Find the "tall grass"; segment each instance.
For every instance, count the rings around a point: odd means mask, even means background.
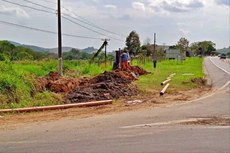
[[[37,92],[35,87],[36,81],[35,77],[40,77],[48,75],[50,71],[57,72],[57,68],[58,62],[55,60],[31,61],[25,61],[11,62],[8,60],[4,61],[0,61],[0,108],[13,108],[35,106],[40,106],[58,104],[62,104],[62,95],[46,91],[44,92]],[[106,70],[111,70],[112,66],[111,64],[107,63],[107,66],[94,64],[89,64],[88,61],[64,61],[63,64],[64,76],[81,77],[87,77],[94,76]]]
[[[35,85],[36,81],[36,77],[40,77],[48,75],[50,71],[57,71],[58,60],[29,61],[11,62],[8,60],[5,61],[0,61],[0,108],[13,108],[33,106],[42,106],[47,105],[62,104],[62,95],[53,93],[48,91],[40,92],[36,91]],[[188,58],[182,62],[171,60],[162,61],[157,63],[157,67],[155,70],[153,67],[153,63],[149,62],[139,65],[141,67],[152,73],[146,76],[142,76],[134,83],[143,91],[148,92],[154,90],[159,90],[162,88],[160,84],[163,81],[172,73],[177,73],[170,83],[170,90],[178,89],[187,90],[196,87],[196,84],[192,83],[191,80],[193,78],[199,78],[204,76],[202,69],[202,58]],[[96,64],[89,64],[88,61],[81,61],[64,61],[63,64],[64,76],[80,77],[89,77],[97,75],[102,72],[112,70],[112,64],[110,63],[100,65]],[[132,65],[137,65],[137,61],[133,61]],[[191,74],[193,75],[182,75],[187,73]]]

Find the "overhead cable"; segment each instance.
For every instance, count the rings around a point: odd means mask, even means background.
[[[62,13],[62,14],[67,16],[71,18],[81,22],[88,25],[93,27],[104,31],[118,36],[120,37],[124,37],[122,36],[121,35],[111,31],[105,29],[100,27],[93,23],[83,18],[77,14],[73,11],[71,11],[68,9],[64,7],[61,7],[64,9],[69,12],[74,14],[76,16],[82,19],[79,19],[68,14],[64,13]],[[57,11],[54,9],[49,7],[33,2],[29,0],[22,0],[27,2],[35,5],[41,7],[54,11]]]
[[[0,0],[2,1],[16,5],[23,7],[32,9],[38,11],[45,12],[51,14],[52,14],[54,13],[46,10],[45,10],[33,7],[25,5],[24,5],[17,3],[6,0]]]
[[[89,30],[96,33],[110,38],[118,41],[122,41],[123,43],[123,40],[118,39],[107,35],[105,34],[92,29],[80,24],[81,23],[78,23],[68,18],[69,17],[62,16],[63,18],[75,24],[77,24],[77,25]],[[47,13],[51,14],[55,14],[56,13],[44,10],[29,6],[20,4],[18,3],[13,2],[6,0],[2,0],[2,1],[16,5],[23,7],[24,7],[38,11]]]
[[[32,27],[21,25],[5,21],[1,21],[0,19],[0,23],[8,25],[17,27],[21,28],[28,29],[35,31],[47,33],[52,34],[57,34],[57,32],[46,30]],[[78,38],[90,39],[94,39],[101,40],[101,38],[92,37],[86,36],[82,36],[69,34],[63,33],[64,36],[66,36]]]
[[[36,3],[29,0],[22,0],[24,1],[32,4],[38,6],[49,10],[56,11],[55,9],[49,7]]]
[[[94,30],[80,24],[68,18],[69,17],[62,16],[63,18],[69,21],[82,27],[96,33],[110,38],[118,41],[122,41],[123,43],[123,40],[112,37],[100,32]]]
[[[46,2],[53,4],[58,4],[56,2],[49,0],[40,0]]]

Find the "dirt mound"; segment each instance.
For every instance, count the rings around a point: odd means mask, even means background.
[[[37,78],[37,83],[38,81],[37,88],[40,92],[41,91],[47,90],[58,93],[59,92],[67,92],[72,91],[77,85],[78,87],[80,83],[79,79],[66,77],[61,77],[58,73],[54,72],[50,72],[46,77],[42,78]]]
[[[202,86],[207,85],[207,80],[202,78],[193,78],[195,79],[191,79],[191,82],[195,83]]]
[[[131,66],[130,68],[132,72],[134,72],[136,74],[141,75],[145,75],[151,73],[149,72],[148,72],[138,66]]]
[[[85,82],[68,94],[66,95],[65,100],[66,103],[74,103],[90,101],[99,100],[105,100],[109,99],[118,98],[122,96],[129,96],[136,95],[138,92],[137,88],[133,85],[132,86],[131,82],[137,79],[136,76],[137,75],[149,74],[146,71],[136,66],[137,67],[133,67],[131,72],[117,70],[109,72],[105,72]],[[135,75],[132,74],[135,73]]]
[[[50,72],[46,77],[42,78],[37,78],[37,90],[42,91],[47,90],[58,93],[66,93],[65,98],[65,103],[74,103],[90,101],[101,100],[105,100],[109,99],[118,98],[122,96],[130,96],[138,94],[137,88],[130,83],[138,78],[136,77],[140,75],[148,74],[148,72],[144,70],[137,66],[132,66],[130,71],[126,71],[116,70],[109,72],[105,71],[105,72],[97,76],[90,79],[90,78],[79,79],[60,76],[57,72]]]

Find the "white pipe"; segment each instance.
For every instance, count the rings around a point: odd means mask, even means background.
[[[172,77],[176,75],[176,73],[172,73],[174,74],[171,74],[168,76]]]
[[[169,86],[169,82],[162,90],[160,93],[160,95],[163,95]]]
[[[163,85],[168,82],[172,80],[170,79],[168,79],[166,80],[162,82],[161,81],[161,85]]]
[[[51,106],[37,107],[20,108],[14,109],[0,109],[0,113],[4,113],[21,112],[25,112],[40,111],[49,110],[64,109],[78,107],[89,107],[103,105],[112,104],[112,100],[105,100],[103,101],[95,101],[91,102],[77,103],[72,104],[56,105]]]

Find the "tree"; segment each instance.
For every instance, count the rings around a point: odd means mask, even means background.
[[[5,55],[11,59],[12,55],[13,57],[14,51],[16,47],[8,41],[4,40],[5,41],[0,41],[0,53],[4,55]]]
[[[178,41],[176,46],[179,48],[181,56],[182,55],[184,55],[185,51],[187,51],[189,43],[189,42],[186,38],[182,37],[182,39],[181,37],[179,41]]]
[[[202,54],[203,54],[208,55],[212,53],[210,52],[216,51],[215,45],[216,44],[211,41],[203,41],[201,42],[195,42],[190,45],[190,49],[193,53],[199,55],[197,54],[201,54],[199,51],[200,50],[202,50]]]
[[[141,45],[140,41],[139,36],[135,31],[132,31],[126,39],[126,45],[130,55],[134,55],[134,56],[138,54],[140,50],[140,45]]]
[[[216,50],[215,47],[215,43],[214,43],[211,41],[201,41],[203,42],[199,42],[199,46],[202,48],[205,55],[209,55],[211,52]]]
[[[195,55],[198,55],[199,54],[198,50],[199,52],[199,42],[193,42],[195,43],[191,43],[190,48],[191,52]]]

